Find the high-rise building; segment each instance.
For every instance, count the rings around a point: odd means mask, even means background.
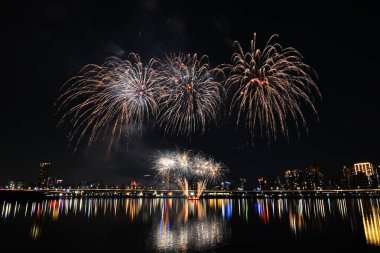
[[[374,175],[372,177],[372,188],[380,188],[380,166],[376,166],[378,167],[374,168]]]
[[[368,162],[364,162],[360,163],[355,163],[354,166],[354,174],[356,175],[359,173],[357,172],[362,172],[367,176],[372,176],[374,175],[374,171],[372,163]]]
[[[14,190],[15,189],[23,189],[25,187],[25,183],[21,181],[9,180],[7,185],[6,188]]]
[[[260,177],[259,179],[258,177],[258,181],[259,189],[262,190],[268,190],[268,182],[264,177]]]
[[[324,176],[319,167],[313,165],[308,167],[307,167],[303,175],[303,179],[302,183],[303,187],[302,188],[306,190],[320,190],[323,188],[324,182]]]
[[[47,187],[50,188],[56,188],[57,186],[57,179],[54,177],[48,177],[47,183]]]
[[[9,180],[7,186],[8,189],[15,189],[16,187],[16,181],[12,180]]]
[[[46,188],[48,186],[48,182],[49,172],[51,168],[51,164],[46,162],[42,162],[44,163],[40,163],[39,172],[39,177],[38,184],[40,188]]]
[[[302,185],[302,171],[298,169],[292,169],[290,170],[286,170],[284,175],[285,179],[285,183],[286,189],[293,190],[301,189]]]
[[[242,190],[244,190],[246,185],[247,179],[245,178],[240,178],[239,182],[240,180],[240,187],[238,187]]]
[[[340,173],[341,179],[341,187],[344,189],[351,189],[353,186],[353,178],[354,172],[352,167],[348,166],[343,166],[341,169]]]
[[[365,172],[361,171],[358,171],[353,177],[353,184],[354,188],[363,189],[371,188],[371,177],[366,175]]]
[[[56,182],[56,187],[60,189],[64,188],[63,187],[63,180],[61,179],[57,179]]]
[[[353,174],[354,188],[372,188],[373,186],[373,182],[375,174],[375,172],[372,163],[368,162],[364,162],[360,163],[355,163],[353,167]]]
[[[89,189],[91,188],[91,184],[89,184],[86,180],[82,180],[82,182],[81,180],[78,186],[79,189]]]
[[[232,182],[231,184],[231,181],[228,181],[226,180],[221,183],[221,188],[224,190],[229,190],[231,186]]]
[[[88,188],[95,189],[99,189],[104,188],[104,182],[103,184],[102,180],[98,179],[90,182],[86,182],[86,184],[90,187]]]
[[[307,167],[304,174],[303,185],[303,189],[312,190],[319,190],[323,188],[324,182],[324,176],[322,172],[320,170],[318,166],[313,165],[308,167]]]
[[[274,189],[278,190],[283,188],[282,187],[281,179],[278,175],[274,180],[274,184],[273,182]]]

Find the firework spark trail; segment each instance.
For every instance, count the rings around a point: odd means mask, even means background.
[[[201,197],[203,193],[206,188],[206,186],[207,182],[204,180],[202,181],[198,181],[197,184],[197,191],[196,196],[200,197],[200,195]]]
[[[221,162],[216,162],[213,158],[209,157],[209,158],[205,157],[201,152],[195,156],[194,161],[194,171],[195,177],[197,181],[197,197],[201,196],[203,192],[206,188],[207,184],[215,184],[221,180],[226,172],[224,166]]]
[[[227,171],[225,167],[222,163],[216,161],[212,158],[206,157],[201,153],[194,155],[189,151],[182,152],[161,152],[154,156],[153,163],[153,168],[158,176],[165,179],[169,175],[173,178],[183,192],[184,196],[189,196],[189,185],[195,185],[197,197],[200,197],[208,184],[211,185],[216,184],[224,176]]]
[[[223,70],[216,68],[209,68],[207,55],[198,59],[197,54],[191,55],[178,54],[178,55],[167,56],[165,60],[161,62],[160,73],[163,82],[164,92],[161,97],[162,107],[159,113],[158,124],[165,132],[175,135],[183,135],[189,137],[194,133],[199,132],[205,132],[207,124],[217,125],[224,96],[224,87],[217,79],[219,75],[224,76]]]
[[[183,194],[185,197],[189,197],[189,189],[188,180],[185,178],[178,178],[177,181],[178,184],[183,193]]]
[[[88,148],[98,139],[100,134],[110,134],[108,145],[108,152],[109,152],[115,137],[120,138],[122,134],[128,137],[134,127],[141,131],[144,120],[155,117],[158,111],[158,98],[161,91],[159,81],[158,74],[154,67],[156,61],[152,59],[146,66],[142,63],[138,54],[130,53],[131,61],[127,60],[123,61],[115,57],[109,58],[106,62],[101,65],[89,65],[83,68],[80,75],[70,79],[64,86],[64,91],[57,101],[58,112],[63,113],[62,117],[59,124],[69,120],[72,125],[72,130],[69,134],[70,143],[75,145],[75,150],[85,136],[89,135]]]
[[[128,141],[132,132],[136,127],[141,133],[144,122],[153,118],[155,125],[160,127],[167,134],[190,137],[197,132],[204,133],[211,125],[217,125],[222,115],[221,111],[226,97],[225,85],[228,93],[232,93],[230,115],[236,116],[236,125],[244,125],[249,129],[252,137],[258,132],[267,137],[275,139],[279,131],[288,138],[288,121],[293,120],[299,135],[300,123],[306,128],[306,122],[301,108],[303,104],[309,105],[316,114],[312,93],[316,91],[320,95],[318,88],[314,81],[311,67],[304,63],[302,56],[295,48],[285,48],[273,41],[277,34],[271,37],[262,51],[256,47],[256,34],[254,34],[250,50],[246,53],[236,40],[234,44],[236,51],[232,57],[232,63],[214,68],[209,67],[207,55],[198,58],[197,54],[174,54],[161,61],[151,60],[144,65],[137,54],[131,53],[131,61],[112,57],[100,66],[91,64],[84,67],[78,76],[72,78],[63,86],[63,93],[56,103],[58,113],[62,115],[59,125],[69,121],[72,126],[68,135],[70,144],[74,146],[76,150],[85,137],[89,139],[87,148],[91,147],[101,136],[108,139],[108,155],[115,140],[125,136]],[[229,77],[224,80],[226,71]]]
[[[249,52],[244,52],[239,42],[235,41],[234,46],[236,50],[232,57],[232,64],[224,65],[222,68],[230,73],[226,81],[227,89],[233,91],[232,102],[230,108],[230,113],[237,111],[237,126],[244,120],[243,124],[248,127],[253,137],[258,126],[262,136],[264,133],[268,139],[274,138],[275,140],[278,130],[288,138],[288,130],[286,122],[289,117],[293,120],[299,133],[299,120],[306,127],[305,119],[301,110],[301,104],[304,103],[310,106],[316,115],[316,111],[312,97],[312,92],[316,91],[320,97],[319,89],[313,79],[313,71],[310,66],[304,63],[302,55],[295,49],[290,47],[284,48],[279,44],[272,41],[277,35],[271,36],[266,45],[262,51],[256,47],[256,33],[251,43],[251,47]]]

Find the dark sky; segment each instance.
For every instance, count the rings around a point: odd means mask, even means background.
[[[313,4],[305,0],[303,5],[287,2],[270,5],[260,1],[164,1],[114,1],[54,1],[2,2],[0,19],[1,37],[1,77],[0,185],[11,179],[37,181],[39,162],[48,161],[53,163],[52,174],[69,182],[75,182],[100,178],[109,183],[122,183],[149,173],[149,157],[159,149],[189,148],[209,154],[222,161],[231,169],[231,178],[246,177],[253,183],[260,175],[278,175],[288,168],[304,167],[310,164],[318,164],[327,175],[334,176],[341,165],[361,161],[379,162],[379,106],[378,93],[379,49],[378,32],[379,16],[375,7],[362,1],[323,5],[318,0]],[[63,83],[78,72],[82,66],[90,63],[101,64],[104,59],[112,55],[124,58],[131,52],[137,52],[145,59],[162,56],[169,52],[181,52],[209,54],[211,66],[229,62],[233,52],[232,41],[239,40],[243,46],[248,46],[254,32],[258,33],[258,43],[262,46],[272,33],[280,34],[278,41],[283,45],[296,47],[319,75],[318,83],[323,99],[317,102],[319,121],[306,108],[305,113],[308,121],[309,133],[303,133],[300,138],[293,134],[288,142],[281,139],[269,145],[263,140],[257,139],[253,146],[247,147],[236,141],[234,128],[225,126],[200,136],[194,136],[190,142],[183,139],[163,138],[161,132],[146,130],[141,138],[135,138],[127,147],[122,142],[107,159],[104,147],[100,142],[87,156],[82,149],[74,153],[66,138],[69,129],[56,127],[58,121],[53,106]]]

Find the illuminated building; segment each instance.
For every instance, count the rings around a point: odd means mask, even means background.
[[[90,185],[86,182],[88,181],[83,180],[79,183],[78,188],[81,189],[90,189]],[[106,186],[105,188],[107,188]]]
[[[57,179],[54,177],[48,177],[47,183],[47,187],[50,188],[56,188],[57,184]]]
[[[39,177],[38,184],[40,188],[46,188],[48,185],[48,181],[49,173],[51,166],[51,164],[46,162],[42,162],[44,163],[40,163],[39,173]]]
[[[7,188],[10,189],[15,189],[16,187],[16,182],[13,180],[9,180],[8,183]]]
[[[86,184],[90,187],[88,188],[95,189],[100,189],[105,187],[102,181],[100,180],[94,180],[96,181],[92,181],[88,183],[84,182],[84,184]]]
[[[374,175],[372,177],[372,187],[375,188],[380,188],[380,166],[376,167],[378,168],[374,168]]]
[[[353,173],[354,173],[353,177],[354,185],[355,188],[371,188],[373,183],[374,175],[375,175],[374,170],[372,163],[367,162],[363,162],[361,163],[357,163],[353,165],[354,170]]]
[[[245,187],[247,180],[244,178],[240,178],[240,189],[243,190],[245,189]]]
[[[351,189],[353,185],[353,171],[352,167],[347,166],[343,166],[341,169],[341,185],[343,189]]]
[[[282,188],[281,178],[279,176],[275,177],[275,178],[273,182],[273,189],[276,189],[277,190]]]
[[[366,162],[361,162],[363,163],[358,163],[354,164],[354,173],[356,176],[359,172],[363,172],[366,176],[370,176],[374,175],[374,171],[372,163]]]
[[[57,179],[56,183],[56,187],[61,189],[62,187],[63,189],[63,180],[61,179]]]
[[[137,187],[137,182],[136,181],[132,181],[131,184],[131,189],[136,189]]]
[[[271,177],[263,178],[265,177],[260,177],[258,180],[259,189],[262,190],[277,190],[282,188],[281,183],[280,177]]]
[[[170,188],[170,174],[167,170],[163,175],[162,180],[162,189],[167,190],[171,189]]]
[[[317,190],[322,189],[324,182],[323,183],[324,177],[324,176],[322,172],[320,171],[319,167],[313,165],[308,167],[307,167],[304,174],[303,188],[309,190]]]
[[[231,182],[229,181],[223,181],[221,184],[222,189],[225,190],[229,190],[231,186]]]
[[[286,188],[292,190],[294,190],[301,189],[302,183],[302,171],[298,169],[293,169],[291,170],[286,170],[284,175],[285,179]]]
[[[258,180],[259,190],[267,190],[268,188],[268,184],[267,180],[263,177],[260,177]]]

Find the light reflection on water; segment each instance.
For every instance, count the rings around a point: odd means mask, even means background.
[[[102,217],[126,218],[130,223],[143,224],[149,226],[145,248],[161,251],[174,250],[172,251],[203,250],[212,249],[228,244],[232,233],[240,233],[231,229],[231,223],[245,224],[253,227],[258,225],[267,226],[275,224],[287,227],[289,232],[294,239],[309,233],[324,233],[337,222],[349,224],[352,234],[358,234],[364,237],[367,245],[380,246],[380,203],[378,199],[234,199],[205,199],[197,201],[190,201],[183,199],[130,199],[104,198],[77,198],[75,199],[67,199],[47,200],[40,202],[0,202],[0,223],[10,223],[20,220],[30,221],[29,240],[40,240],[44,233],[44,227],[48,224],[67,219],[93,220]]]
[[[230,231],[227,227],[227,222],[225,221],[219,216],[214,215],[207,217],[205,208],[201,201],[184,201],[182,206],[176,210],[171,209],[171,200],[164,201],[164,207],[161,211],[161,218],[158,226],[154,226],[151,237],[153,240],[151,241],[153,248],[159,251],[165,251],[169,250],[178,251],[197,250],[210,249],[224,242],[228,239]],[[169,218],[172,216],[176,217],[173,219]]]

